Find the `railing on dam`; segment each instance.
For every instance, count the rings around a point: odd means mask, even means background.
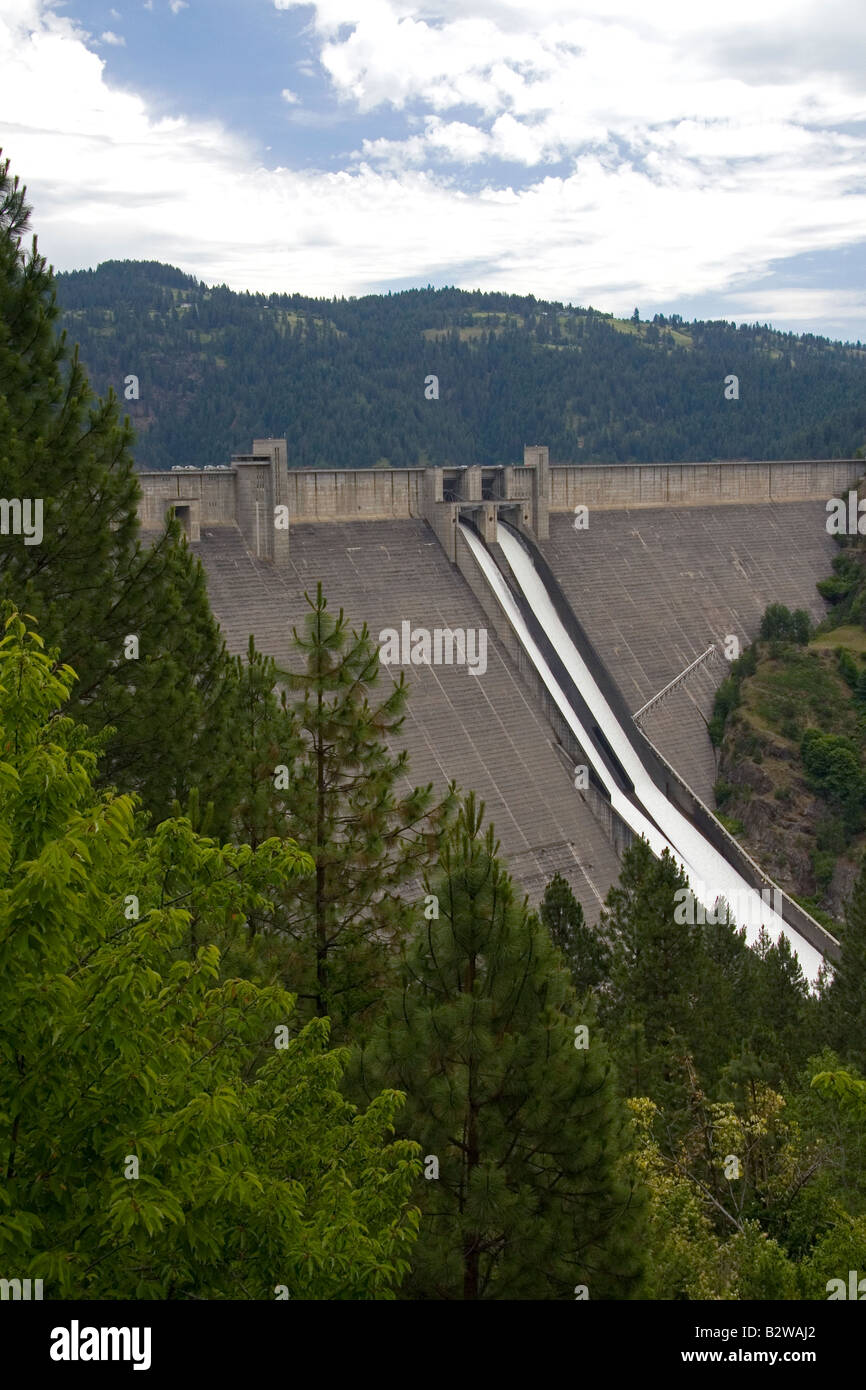
[[[719,654],[715,644],[711,644],[706,650],[660,690],[648,701],[636,711],[632,717],[636,723],[646,714],[656,707],[662,700],[666,696],[678,687],[693,671],[706,662],[713,660]]]

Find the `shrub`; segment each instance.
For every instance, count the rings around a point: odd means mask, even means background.
[[[852,653],[846,647],[840,647],[837,652],[837,662],[840,674],[849,686],[853,689],[857,689],[860,677],[860,668]]]
[[[809,641],[812,631],[812,624],[809,614],[803,609],[796,610],[792,613],[784,604],[770,604],[766,609],[760,624],[760,637],[764,640],[787,642],[794,642],[804,646]]]
[[[857,750],[850,739],[840,735],[821,733],[812,727],[804,733],[800,749],[807,777],[812,788],[824,795],[829,802],[840,809],[849,825],[856,824],[862,810],[866,788]]]

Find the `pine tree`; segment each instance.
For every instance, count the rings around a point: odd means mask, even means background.
[[[254,638],[250,636],[246,658],[236,656],[231,675],[232,696],[237,706],[237,741],[231,773],[238,791],[232,796],[233,808],[232,827],[236,838],[254,848],[265,839],[286,833],[284,799],[275,793],[286,785],[291,763],[302,751],[303,746],[288,711],[285,690],[277,694],[278,676],[274,659],[256,650]]]
[[[641,1198],[618,1171],[629,1141],[628,1119],[617,1095],[609,1056],[592,1011],[579,1006],[565,969],[537,915],[516,899],[511,881],[499,858],[492,826],[482,830],[483,808],[469,795],[445,840],[424,912],[405,955],[402,984],[392,990],[367,1048],[357,1054],[352,1075],[366,1095],[387,1083],[408,1095],[397,1132],[420,1141],[427,1181],[421,1183],[422,1231],[407,1292],[417,1299],[572,1299],[581,1285],[591,1298],[628,1297],[639,1283]]]
[[[828,1041],[840,1054],[858,1068],[861,1073],[866,1073],[866,860],[864,860],[846,908],[844,927],[840,933],[841,955],[835,966],[833,979],[822,1000],[821,1017]]]
[[[743,1032],[744,1042],[753,1055],[760,1060],[760,1077],[773,1086],[784,1080],[792,1084],[807,1058],[817,1046],[817,1001],[812,997],[808,982],[786,936],[782,933],[774,943],[763,926],[751,951],[757,959],[751,974]]]
[[[65,659],[78,676],[70,711],[94,729],[113,728],[101,769],[104,779],[137,791],[156,816],[167,815],[174,798],[185,799],[197,784],[206,801],[220,790],[221,764],[232,743],[220,700],[226,661],[223,641],[209,608],[203,572],[173,522],[151,548],[142,544],[137,513],[139,493],[131,456],[132,431],[128,421],[121,423],[113,390],[104,401],[94,399],[76,350],[69,352],[64,335],[56,333],[58,315],[53,277],[34,240],[29,254],[22,247],[31,214],[7,160],[0,162],[0,494],[6,499],[28,500],[42,507],[41,536],[8,535],[0,538],[0,594],[38,618],[45,642],[62,645]]]
[[[679,1070],[675,1060],[689,1034],[689,1023],[701,942],[696,912],[689,911],[688,880],[667,850],[657,859],[644,838],[634,841],[623,857],[619,883],[609,890],[601,926],[611,945],[611,996],[603,1002],[602,1017],[609,1031],[623,1079],[630,1095],[649,1095],[664,1104],[671,1099],[671,1086],[679,1094]]]
[[[746,929],[738,927],[728,914],[718,912],[719,921],[707,921],[699,927],[700,947],[695,956],[695,982],[688,1028],[690,1047],[699,1075],[711,1094],[726,1063],[742,1052],[744,1037],[751,1037],[753,986],[754,973],[760,964],[746,942]]]
[[[435,806],[431,785],[402,792],[401,785],[408,777],[408,753],[392,754],[385,740],[399,734],[409,691],[402,676],[378,703],[369,702],[382,670],[378,650],[365,625],[360,632],[350,631],[342,609],[336,618],[328,610],[320,582],[315,599],[306,596],[310,608],[303,637],[294,629],[294,642],[305,663],[305,671],[280,673],[299,698],[289,701],[290,726],[283,741],[281,762],[290,758],[289,788],[276,794],[284,803],[286,832],[299,837],[315,862],[315,875],[298,883],[276,908],[274,925],[294,942],[295,954],[287,980],[318,1016],[330,1016],[337,1035],[380,998],[397,943],[404,937],[414,913],[409,891],[437,853],[440,827],[448,821],[454,798],[452,790]]]
[[[604,940],[598,932],[591,931],[586,925],[582,906],[576,899],[568,882],[557,872],[546,888],[540,908],[540,915],[554,945],[561,953],[569,970],[578,997],[597,990],[607,980],[610,964],[610,953]]]

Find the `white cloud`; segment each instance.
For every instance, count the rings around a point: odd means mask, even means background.
[[[866,150],[851,124],[866,117],[866,99],[848,48],[866,29],[866,7],[804,0],[732,0],[710,21],[688,0],[658,0],[650,13],[640,0],[610,0],[604,22],[580,0],[439,0],[437,24],[412,0],[317,0],[313,32],[340,103],[333,111],[312,114],[321,124],[382,106],[408,109],[405,139],[383,138],[371,116],[360,150],[337,172],[264,168],[265,154],[213,121],[153,118],[144,99],[108,85],[103,64],[73,22],[39,0],[5,0],[0,19],[0,125],[6,125],[5,150],[29,188],[43,252],[61,269],[122,257],[167,259],[203,277],[250,289],[356,294],[387,283],[441,281],[535,293],[629,313],[637,302],[645,314],[691,296],[717,295],[721,317],[740,301],[747,317],[765,317],[740,294],[780,258],[857,244],[866,224]],[[770,290],[756,301],[781,323],[794,312],[807,321],[858,322],[860,301],[830,287],[796,294]],[[730,48],[741,28],[764,57],[754,65]],[[511,162],[515,177],[494,176],[489,160]],[[299,125],[309,113],[285,97]]]
[[[111,17],[116,20],[121,20],[121,15],[115,8],[111,8],[109,12]]]
[[[177,15],[182,9],[188,8],[188,0],[169,0],[169,7],[173,15]]]
[[[770,323],[783,330],[825,332],[822,328],[809,326],[824,323],[827,317],[827,301],[824,291],[805,289],[771,290],[732,294],[726,309],[727,317],[734,317],[740,321]],[[866,290],[837,290],[834,296],[833,317],[839,324],[849,326],[844,335],[854,338],[862,337],[862,326],[866,320]]]
[[[125,38],[109,30],[102,32],[101,39],[102,42],[112,46],[125,46]]]
[[[300,102],[300,97],[288,88],[283,88],[281,94],[283,100],[288,104],[293,105]]]
[[[678,131],[694,145],[703,126],[721,123],[713,133],[724,157],[736,156],[738,150],[723,148],[725,122],[732,122],[749,154],[789,148],[797,128],[866,118],[866,95],[861,84],[845,78],[846,48],[858,37],[866,40],[866,10],[839,0],[767,0],[757,21],[747,0],[737,0],[697,23],[693,7],[678,0],[659,0],[648,13],[642,0],[608,3],[601,19],[596,0],[534,0],[530,3],[438,0],[439,23],[419,16],[429,8],[399,0],[318,0],[313,23],[323,42],[321,58],[339,100],[355,102],[362,113],[386,106],[400,110],[419,103],[437,114],[459,107],[476,109],[478,129],[493,136],[488,152],[529,167],[575,156],[589,144],[615,140],[633,147],[639,157],[657,145],[673,149]],[[751,40],[759,51],[767,50],[770,32],[776,37],[764,71],[753,72],[742,60]],[[836,45],[828,40],[827,14],[837,11]],[[787,51],[796,54],[797,62],[777,73]],[[292,8],[297,0],[276,0],[277,9]],[[405,150],[412,163],[418,159],[414,142]],[[837,80],[828,83],[828,63]]]

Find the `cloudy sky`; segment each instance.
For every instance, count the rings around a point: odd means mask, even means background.
[[[109,258],[159,259],[238,289],[348,295],[431,284],[523,292],[605,310],[733,319],[866,341],[866,8],[862,0],[328,0],[118,0],[113,6],[96,0],[0,0],[0,143],[28,188],[41,249],[58,269],[87,267]]]

